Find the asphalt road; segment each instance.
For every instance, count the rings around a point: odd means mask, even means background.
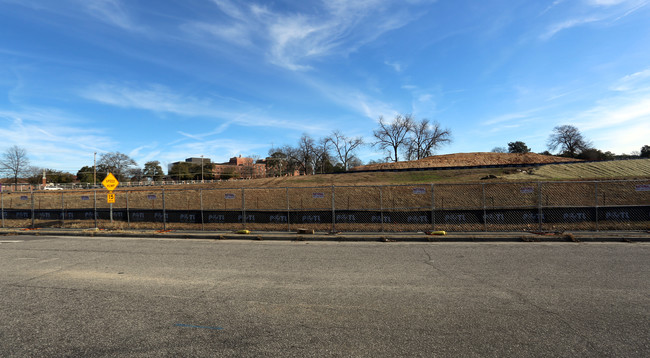
[[[650,244],[628,243],[522,243],[508,244],[466,243],[336,243],[56,237],[0,236],[0,356],[16,357],[69,356],[99,357],[204,356],[280,356],[284,357],[337,356],[385,357],[404,356],[497,356],[605,356],[650,357]]]

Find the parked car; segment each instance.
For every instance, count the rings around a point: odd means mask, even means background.
[[[55,186],[46,186],[42,189],[45,190],[63,190],[62,188]]]

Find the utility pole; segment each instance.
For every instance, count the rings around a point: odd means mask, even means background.
[[[205,156],[201,155],[201,183],[205,182],[204,181],[203,172],[203,157]]]
[[[93,170],[94,172],[93,187],[97,186],[96,185],[96,154],[98,153],[94,152],[94,159]]]

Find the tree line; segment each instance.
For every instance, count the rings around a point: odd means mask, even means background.
[[[292,175],[296,173],[308,175],[322,173],[344,172],[352,168],[363,164],[356,154],[362,146],[367,145],[377,148],[385,153],[385,157],[370,161],[368,164],[391,161],[396,162],[401,159],[410,160],[417,160],[433,155],[436,150],[452,141],[452,132],[437,122],[426,119],[418,120],[409,114],[404,115],[398,114],[390,122],[379,116],[378,126],[373,132],[373,141],[366,144],[361,136],[348,136],[339,130],[334,130],[330,135],[320,138],[316,138],[304,133],[295,145],[286,145],[270,149],[266,160],[260,160],[256,156],[250,165],[251,174],[254,164],[265,163],[267,176]],[[165,175],[159,161],[147,161],[143,168],[139,168],[134,160],[127,155],[119,152],[102,153],[96,166],[84,166],[75,175],[52,169],[32,167],[25,149],[15,145],[5,150],[0,157],[0,172],[9,177],[17,184],[19,178],[26,179],[32,184],[40,184],[44,173],[50,182],[63,183],[71,183],[77,180],[83,183],[100,183],[110,171],[120,181],[163,180]],[[559,156],[589,160],[602,160],[633,157],[650,158],[650,145],[644,145],[639,152],[620,155],[599,150],[573,125],[561,125],[553,128],[546,143],[548,150],[540,154],[552,155],[551,150]],[[215,164],[211,162],[198,164],[187,162],[174,163],[166,177],[178,180],[216,179],[213,169]],[[494,147],[491,152],[528,153],[532,150],[522,141],[512,141],[505,147]],[[233,169],[221,172],[220,179],[236,178],[241,174]]]
[[[391,122],[379,117],[378,128],[373,131],[374,141],[366,144],[361,136],[354,137],[346,136],[341,130],[335,130],[328,136],[321,138],[314,138],[307,134],[303,134],[296,145],[287,145],[277,148],[272,148],[267,159],[267,170],[273,175],[284,175],[296,172],[308,174],[342,172],[363,164],[356,154],[362,146],[369,145],[384,151],[385,157],[381,158],[379,162],[392,161],[396,162],[402,159],[415,160],[430,156],[440,147],[451,142],[451,131],[435,121],[431,122],[427,119],[417,120],[410,114],[403,115],[399,114],[394,117]]]
[[[646,158],[650,158],[650,145],[643,145],[639,152],[635,151],[630,154],[622,154],[618,155],[608,151],[604,152],[594,147],[592,142],[583,135],[578,128],[572,125],[562,125],[554,127],[546,142],[548,150],[539,154],[552,155],[551,151],[555,151],[557,156],[587,160],[605,160],[635,158],[635,157]],[[504,153],[520,153],[524,154],[532,151],[523,141],[508,142],[508,147],[494,147],[491,152]]]

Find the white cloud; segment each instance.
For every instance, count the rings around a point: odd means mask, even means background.
[[[78,4],[86,9],[87,12],[99,20],[123,29],[133,31],[139,31],[143,29],[132,17],[120,0],[85,0],[79,1],[77,0]]]
[[[597,106],[578,115],[576,121],[580,123],[580,127],[586,130],[597,129],[604,129],[626,125],[636,122],[650,122],[650,94],[647,93],[640,96],[629,98],[617,98],[605,101]],[[650,135],[650,133],[645,134]]]
[[[545,33],[540,36],[540,39],[544,40],[548,40],[554,36],[561,31],[572,28],[578,26],[594,22],[599,21],[599,19],[594,17],[588,17],[586,18],[579,18],[567,20],[559,23],[554,24],[549,27]]]
[[[580,6],[581,16],[564,20],[553,24],[547,27],[546,31],[538,37],[542,40],[548,40],[560,32],[569,29],[591,23],[602,22],[611,24],[633,13],[646,6],[650,2],[647,0],[585,0],[582,2],[588,6]],[[543,14],[564,1],[558,0],[541,13]]]
[[[270,127],[309,131],[319,129],[317,125],[307,123],[303,121],[294,121],[272,118],[265,114],[263,110],[251,108],[250,104],[238,103],[234,104],[214,101],[210,98],[198,98],[177,93],[164,86],[156,84],[143,88],[102,83],[92,86],[80,92],[80,96],[93,101],[124,108],[132,108],[159,113],[168,113],[188,117],[203,117],[225,122],[244,126],[257,127]],[[227,110],[221,109],[227,106],[234,109]],[[225,100],[219,96],[218,100]],[[238,106],[242,110],[236,110]]]
[[[552,9],[556,7],[566,1],[567,0],[554,0],[552,4],[547,7],[540,15],[543,15],[548,12]]]
[[[619,91],[627,91],[636,90],[639,88],[644,88],[642,89],[650,88],[650,68],[643,70],[626,76],[620,79],[612,88],[612,90]]]
[[[92,129],[80,126],[81,123],[88,122],[82,119],[75,119],[69,114],[54,110],[31,107],[16,111],[0,110],[0,135],[5,146],[17,145],[28,149],[28,154],[32,165],[42,167],[69,170],[76,170],[92,161],[92,152],[103,152],[115,146],[115,142],[104,135],[102,130],[96,128]]]
[[[397,62],[393,62],[385,61],[384,64],[391,67],[397,72],[402,72],[403,70],[402,66],[401,64]]]
[[[433,100],[434,96],[431,94],[423,94],[419,96],[418,97],[418,101],[421,102],[430,102]]]
[[[394,109],[394,105],[382,101],[366,94],[358,89],[346,86],[336,86],[313,79],[305,78],[305,83],[319,92],[326,98],[335,103],[350,109],[372,120],[377,121],[379,116],[392,117],[400,112]]]
[[[250,29],[242,24],[234,24],[227,26],[219,24],[220,25],[201,23],[192,23],[181,26],[186,31],[198,34],[206,34],[217,37],[234,45],[245,47],[249,47],[254,44],[251,42]]]
[[[602,150],[609,150],[616,153],[629,153],[634,150],[639,150],[643,144],[647,144],[647,140],[650,136],[650,68],[623,77],[611,87],[614,92],[605,98],[600,100],[591,108],[579,112],[573,116],[572,124],[585,131],[587,135],[595,140],[595,146]]]
[[[629,0],[589,0],[585,1],[590,5],[595,6],[608,6],[617,5],[622,3],[629,2]]]
[[[483,126],[490,126],[499,125],[499,128],[503,127],[503,124],[515,121],[519,122],[523,120],[529,120],[539,115],[537,114],[547,108],[545,107],[541,107],[528,110],[522,111],[503,114],[492,118],[482,123]]]
[[[639,151],[643,145],[647,145],[648,141],[648,136],[650,132],[650,119],[647,120],[627,125],[623,127],[616,127],[610,128],[604,131],[596,131],[591,134],[597,148],[603,151],[610,151],[614,153],[621,154],[625,153],[629,154],[635,151]]]
[[[227,18],[216,20],[212,23],[196,22],[187,24],[182,27],[196,35],[202,33],[242,47],[248,47],[252,50],[266,55],[269,63],[295,71],[303,71],[311,69],[310,61],[335,54],[346,55],[357,50],[361,46],[374,40],[386,32],[399,28],[416,18],[418,13],[408,13],[408,7],[401,2],[390,0],[364,0],[356,1],[334,0],[325,0],[311,7],[312,12],[285,13],[257,5],[241,4],[226,0],[212,0]],[[430,1],[410,1],[411,6],[432,2]]]

